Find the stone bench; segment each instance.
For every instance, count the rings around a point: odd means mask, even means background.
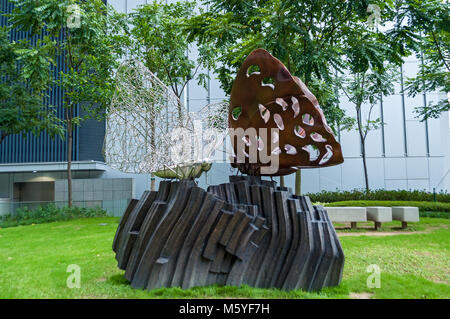
[[[356,228],[357,222],[366,222],[367,220],[366,207],[324,207],[326,210],[331,221],[334,222],[351,222],[351,228]]]
[[[407,226],[407,222],[419,222],[419,211],[418,207],[398,206],[394,207],[392,207],[392,217],[394,220],[398,220],[402,222],[402,227],[404,230]]]
[[[375,206],[371,207],[367,207],[367,219],[371,221],[374,221],[375,228],[376,230],[381,227],[381,223],[384,222],[391,222],[392,220],[392,211],[391,207]]]

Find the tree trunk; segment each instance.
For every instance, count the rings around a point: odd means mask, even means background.
[[[368,194],[369,190],[369,186],[368,175],[366,159],[365,142],[365,141],[362,137],[361,141],[362,145],[362,155],[363,163],[364,173],[365,181],[366,191]]]
[[[301,169],[300,169],[296,171],[295,176],[295,195],[301,196]]]
[[[368,194],[369,190],[369,185],[367,167],[366,160],[365,139],[367,133],[363,132],[362,123],[361,104],[358,104],[360,105],[356,108],[357,118],[358,130],[360,138],[361,146],[361,150],[363,162],[364,174],[366,191]]]
[[[68,191],[68,207],[72,207],[72,177],[71,173],[72,155],[72,149],[73,133],[72,124],[73,126],[72,119],[72,107],[71,107],[67,110],[70,114],[67,115],[67,121],[68,139],[67,144],[68,142],[67,149],[67,171]]]
[[[7,133],[2,133],[0,137],[0,145],[8,135]]]

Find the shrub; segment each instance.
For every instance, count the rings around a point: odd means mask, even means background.
[[[0,227],[5,228],[14,226],[35,224],[58,221],[80,218],[93,217],[101,217],[106,216],[106,211],[105,211],[98,207],[94,208],[66,207],[57,208],[54,203],[31,210],[26,207],[17,209],[15,214],[8,214],[0,217]]]
[[[413,201],[371,201],[362,200],[358,201],[342,201],[330,203],[326,203],[325,206],[333,207],[354,206],[359,206],[363,207],[370,206],[385,206],[389,207],[394,206],[411,206],[418,207],[420,212],[439,212],[450,213],[450,203],[433,202]]]
[[[419,211],[420,218],[421,217],[428,217],[437,218],[450,219],[450,213],[446,212],[429,212],[427,211],[423,212]]]
[[[434,201],[433,193],[415,190],[414,191],[400,190],[384,190],[382,189],[369,191],[368,193],[362,190],[355,189],[351,191],[324,191],[317,193],[311,193],[305,194],[314,202],[328,202],[326,203],[353,200],[378,200],[401,201]],[[450,203],[450,194],[445,192],[436,193],[436,201],[441,202]]]

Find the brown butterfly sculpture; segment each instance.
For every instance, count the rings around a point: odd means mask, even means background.
[[[336,140],[331,129],[328,125],[316,98],[299,78],[291,75],[287,68],[277,59],[264,49],[255,49],[246,59],[242,65],[233,84],[230,101],[229,122],[233,149],[232,166],[238,168],[242,173],[250,175],[257,175],[278,176],[290,174],[301,168],[323,167],[343,163],[343,158],[340,144]],[[276,170],[264,170],[268,165],[267,157],[279,156]]]

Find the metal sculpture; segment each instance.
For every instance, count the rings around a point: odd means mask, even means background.
[[[231,135],[235,156],[232,164],[248,176],[230,176],[230,183],[211,186],[205,191],[192,180],[196,173],[188,170],[176,175],[181,181],[162,181],[158,191],[146,191],[139,201],[132,200],[119,223],[113,244],[119,268],[125,270],[125,278],[130,281],[132,287],[150,289],[176,286],[187,288],[212,284],[235,285],[247,284],[253,287],[314,290],[339,284],[343,274],[344,256],[337,234],[323,207],[312,205],[308,197],[293,195],[289,188],[277,187],[275,182],[262,180],[260,175],[283,175],[291,173],[302,167],[318,167],[338,164],[343,161],[340,147],[327,124],[315,98],[298,78],[292,77],[286,68],[266,51],[259,48],[249,55],[238,74],[232,90],[228,120],[231,129],[241,129],[242,135]],[[206,127],[223,129],[226,122],[223,105],[213,110],[200,112],[201,122]],[[279,157],[278,166],[271,174],[262,173],[266,163],[262,160],[262,151]],[[277,136],[271,135],[258,135],[263,129],[275,129]],[[220,133],[211,143],[215,145],[225,137]],[[259,72],[248,72],[255,65],[259,66]],[[266,77],[273,79],[275,84],[264,83]],[[189,161],[185,167],[194,168]],[[250,154],[253,149],[258,155]],[[314,148],[318,152],[313,156]],[[187,176],[184,180],[178,176]]]
[[[255,136],[247,133],[247,142],[244,148],[240,148],[234,139],[232,141],[235,154],[244,153],[245,163],[233,162],[233,166],[238,168],[242,173],[252,175],[274,175],[278,176],[290,174],[301,168],[320,167],[335,165],[343,162],[341,147],[335,139],[331,128],[327,125],[326,120],[316,98],[299,78],[291,75],[285,66],[268,52],[262,49],[256,49],[246,59],[239,70],[231,91],[229,119],[230,128],[241,128],[245,130],[249,128],[277,128],[278,132],[269,133],[265,135]],[[279,169],[271,174],[264,174],[259,170],[264,164],[259,159],[261,152],[277,152],[279,157]],[[259,143],[264,146],[258,149],[258,161],[251,163],[249,159],[250,147],[252,143]],[[279,145],[276,149],[267,149],[275,139]]]
[[[190,180],[161,182],[159,192],[145,192],[139,201],[132,200],[120,222],[113,245],[119,268],[125,270],[125,276],[133,288],[153,289],[163,287],[181,287],[185,289],[197,286],[217,284],[238,286],[242,284],[265,288],[274,287],[286,290],[298,289],[309,290],[318,290],[325,286],[338,285],[342,277],[344,255],[335,231],[324,209],[319,206],[313,206],[307,197],[293,195],[289,189],[276,187],[275,182],[263,181],[260,177],[244,176],[230,176],[230,183],[209,187],[207,192]]]

